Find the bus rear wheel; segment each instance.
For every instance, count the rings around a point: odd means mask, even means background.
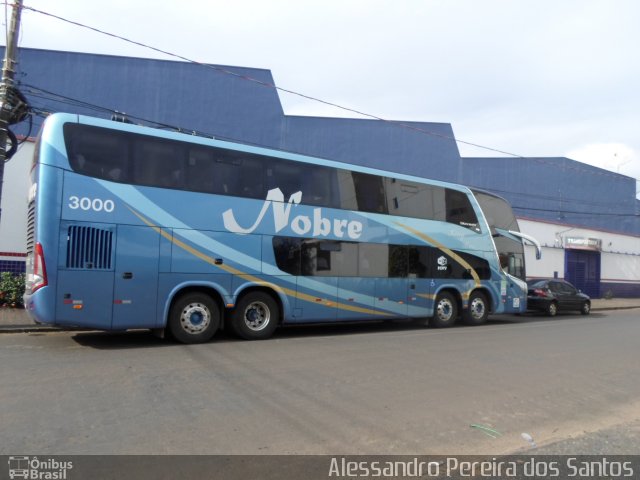
[[[479,325],[484,324],[487,320],[489,312],[486,296],[480,292],[474,292],[469,296],[468,306],[463,315],[463,320],[466,325]]]
[[[257,292],[251,292],[242,297],[236,306],[231,319],[231,329],[240,337],[247,340],[262,340],[271,337],[278,325],[280,315],[279,308],[276,301],[267,293],[255,291]]]
[[[441,328],[453,326],[455,324],[457,317],[457,303],[453,295],[447,292],[441,292],[436,298],[434,309],[434,315],[430,321],[429,325],[436,328]]]
[[[198,292],[183,295],[175,301],[170,310],[168,322],[168,329],[175,339],[182,343],[188,344],[201,343],[210,340],[219,328],[221,323],[220,310],[215,301],[208,295]]]

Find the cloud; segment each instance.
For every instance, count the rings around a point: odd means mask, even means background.
[[[640,201],[640,157],[637,151],[625,144],[621,143],[596,143],[586,145],[570,151],[565,155],[569,158],[601,168],[632,177],[636,179],[636,186],[637,197]]]
[[[565,156],[569,158],[601,168],[625,175],[640,179],[640,157],[636,151],[628,145],[621,143],[595,143],[585,145],[576,149],[567,152]]]

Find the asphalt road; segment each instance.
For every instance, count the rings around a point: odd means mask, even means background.
[[[143,332],[112,334],[80,332],[0,334],[0,454],[236,454],[399,454],[440,455],[532,453],[533,444],[521,435],[528,434],[542,453],[637,454],[640,440],[640,310],[627,310],[582,316],[562,315],[552,320],[541,316],[506,317],[483,326],[435,330],[408,324],[380,324],[282,328],[270,341],[246,342],[222,335],[210,344],[187,346],[166,342]]]

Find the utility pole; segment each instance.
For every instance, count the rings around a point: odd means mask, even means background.
[[[0,199],[1,199],[3,179],[4,179],[4,168],[7,155],[7,148],[8,128],[10,124],[14,109],[16,96],[14,85],[17,46],[19,34],[20,20],[23,5],[21,0],[14,0],[13,9],[10,26],[8,34],[2,73],[2,79],[0,85]],[[1,204],[0,206],[0,220],[1,218]]]

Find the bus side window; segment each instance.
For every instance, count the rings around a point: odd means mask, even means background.
[[[281,190],[284,196],[284,201],[287,202],[292,194],[302,190],[302,203],[309,203],[309,195],[307,190],[302,187],[303,178],[301,165],[291,162],[271,159],[266,169],[267,190],[271,190],[277,188]]]
[[[189,153],[186,171],[186,188],[191,191],[211,193],[225,193],[220,181],[220,176],[216,174],[216,163],[211,149],[197,148],[191,148]]]
[[[357,201],[353,176],[351,171],[341,169],[337,169],[336,172],[337,201],[338,207],[347,210],[357,211],[358,209]]]
[[[134,146],[133,177],[133,182],[138,184],[166,188],[182,189],[183,184],[183,171],[184,167],[183,162],[183,150],[180,144],[156,139],[140,139],[135,140]]]
[[[335,175],[336,171],[333,169],[312,165],[303,165],[302,172],[303,203],[305,202],[304,197],[306,196],[307,202],[312,205],[328,207],[340,207],[334,199]]]
[[[446,221],[450,223],[460,225],[480,233],[479,223],[470,201],[466,194],[459,191],[447,188],[445,193],[446,201]]]
[[[236,171],[234,176],[237,180],[237,184],[234,190],[228,194],[247,198],[264,199],[266,195],[264,187],[264,165],[259,159],[250,154],[244,154],[241,163],[236,166]]]
[[[272,240],[276,264],[279,269],[291,275],[300,275],[301,271],[301,245],[302,241],[300,238],[284,237],[275,236]]]
[[[429,278],[433,276],[432,270],[430,267],[430,259],[432,256],[432,252],[430,247],[416,246],[408,246],[408,259],[409,277],[414,278]]]
[[[355,192],[357,200],[358,209],[359,211],[388,214],[387,206],[383,184],[383,178],[379,176],[357,172],[352,172],[355,188]]]
[[[110,131],[104,131],[91,126],[68,124],[64,128],[66,145],[71,168],[77,173],[103,179],[123,182],[128,180],[127,176],[128,144],[127,137]]]
[[[403,278],[408,276],[409,270],[409,247],[405,245],[391,245],[390,243],[388,254],[388,271],[387,276],[390,278]]]

